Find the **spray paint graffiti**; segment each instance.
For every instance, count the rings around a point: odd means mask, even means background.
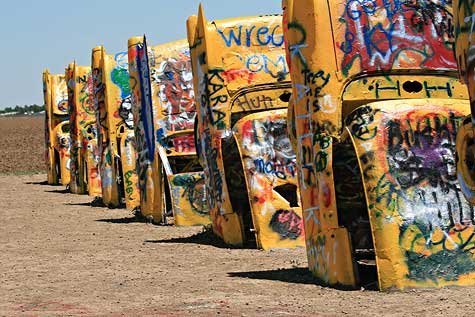
[[[157,142],[165,148],[173,148],[174,151],[184,153],[191,153],[195,152],[194,138],[192,134],[179,136],[174,136],[171,142],[168,138],[170,133],[187,130],[193,130],[196,112],[194,98],[194,93],[192,80],[191,65],[188,48],[175,48],[176,52],[167,58],[158,46],[157,49],[150,49],[150,69],[152,92],[159,105],[155,115],[156,136]]]
[[[287,108],[284,89],[289,73],[284,53],[281,16],[252,17],[240,20],[207,22],[201,7],[198,18],[188,20],[188,34],[195,42],[190,43],[197,104],[197,114],[198,156],[204,169],[209,207],[215,233],[231,244],[241,245],[248,236],[253,225],[258,246],[265,249],[276,247],[293,247],[303,244],[302,235],[295,239],[286,238],[278,230],[286,227],[277,225],[278,219],[286,218],[276,216],[271,227],[271,219],[277,210],[291,210],[299,215],[299,207],[290,206],[288,194],[295,196],[296,179],[295,174],[295,154],[289,152],[290,142],[286,136],[285,120],[275,119],[276,115],[267,113],[268,121],[260,117],[248,117],[268,110]],[[208,33],[206,42],[201,37]],[[281,192],[273,191],[280,186]]]
[[[234,130],[235,136],[238,143],[244,169],[245,179],[249,193],[251,213],[255,227],[259,232],[258,241],[263,248],[267,248],[286,245],[288,247],[304,244],[303,221],[301,217],[301,209],[298,205],[296,167],[296,157],[287,134],[286,109],[263,112],[259,114],[248,115],[236,123]]]
[[[344,55],[341,67],[346,76],[359,60],[359,68],[368,71],[382,70],[386,71],[395,68],[452,69],[456,69],[452,49],[454,34],[452,15],[447,7],[448,1],[429,1],[425,0],[405,1],[395,1],[375,0],[371,1],[355,0],[348,0],[340,22],[346,26],[345,38],[339,46]]]
[[[46,70],[43,74],[43,82],[45,109],[45,157],[47,165],[48,181],[49,184],[57,184],[60,182],[64,185],[68,185],[70,181],[69,171],[70,161],[70,137],[67,131],[68,123],[68,118],[67,114],[69,109],[67,97],[67,88],[64,75],[57,75],[51,74]]]
[[[164,217],[165,211],[173,210],[176,225],[188,225],[209,224],[207,206],[203,204],[198,196],[199,191],[204,198],[204,187],[197,184],[193,190],[190,181],[200,178],[197,167],[193,160],[195,152],[195,146],[193,133],[195,114],[195,108],[189,49],[186,41],[182,40],[147,48],[145,38],[132,38],[133,45],[129,47],[129,55],[131,74],[131,82],[136,84],[134,99],[141,101],[137,108],[140,112],[137,129],[139,148],[146,147],[146,152],[157,157],[146,160],[139,157],[139,163],[138,168],[141,185],[146,192],[142,197],[142,212],[160,219]],[[167,178],[172,202],[170,206],[165,192]],[[199,199],[193,203],[188,200],[194,197]],[[148,144],[151,140],[153,147]]]
[[[250,47],[257,44],[257,45],[269,47],[281,47],[284,43],[284,38],[282,32],[282,25],[264,26],[258,26],[250,24],[252,25],[237,25],[224,29],[217,28],[217,31],[227,47],[245,46]]]
[[[172,182],[171,183],[173,187],[183,187],[183,193],[181,193],[181,197],[186,198],[190,206],[192,211],[197,213],[200,215],[207,215],[208,211],[206,201],[205,188],[204,183],[204,179],[202,175],[190,174],[182,174],[172,178]]]
[[[78,66],[72,63],[66,71],[66,77],[68,81],[68,101],[71,105],[70,110],[71,159],[70,169],[71,171],[71,182],[70,186],[73,193],[87,193],[92,196],[101,196],[101,182],[99,173],[97,173],[99,166],[99,156],[97,140],[96,117],[93,99],[93,82],[92,73],[90,67]]]
[[[272,229],[280,235],[281,239],[290,239],[295,240],[302,236],[303,230],[303,223],[301,217],[293,211],[289,210],[280,209],[275,212],[270,221],[269,225]]]
[[[366,113],[374,113],[373,119],[361,124],[360,119],[354,124],[369,131],[379,131],[373,138],[362,140],[359,136],[358,129],[351,129],[353,122],[350,123],[350,129],[361,144],[370,140],[374,152],[361,152],[361,147],[356,149],[366,157],[361,160],[364,169],[372,172],[364,174],[367,189],[370,213],[376,227],[384,229],[394,223],[398,226],[398,247],[403,251],[402,256],[407,266],[406,279],[424,283],[431,281],[436,285],[443,282],[456,282],[465,275],[475,271],[475,224],[474,209],[463,197],[457,178],[455,163],[455,142],[457,130],[462,123],[464,116],[456,107],[451,108],[432,104],[413,110],[415,106],[400,104],[397,111],[367,108]]]
[[[129,39],[128,57],[129,77],[131,93],[132,109],[134,120],[134,125],[135,145],[137,158],[136,163],[136,167],[140,196],[141,213],[146,216],[151,216],[157,220],[162,218],[161,207],[156,203],[155,199],[161,192],[161,187],[157,188],[156,180],[152,168],[155,163],[155,141],[153,128],[154,114],[151,99],[151,91],[148,62],[147,49],[147,45],[143,37]]]
[[[295,143],[298,158],[297,173],[299,178],[308,254],[309,267],[320,280],[333,285],[357,286],[358,274],[353,262],[359,255],[358,246],[374,246],[377,262],[380,288],[441,286],[466,282],[466,274],[461,274],[457,281],[444,278],[442,273],[434,279],[436,265],[442,271],[443,265],[426,258],[433,249],[429,245],[423,253],[428,237],[415,242],[417,257],[426,267],[422,269],[409,252],[410,239],[405,236],[411,232],[419,238],[419,232],[407,230],[402,223],[405,213],[410,211],[433,212],[438,216],[435,206],[441,204],[441,217],[445,218],[449,208],[454,212],[461,205],[467,206],[462,199],[459,205],[454,190],[453,133],[448,141],[443,138],[432,144],[428,130],[422,131],[431,121],[432,138],[436,138],[436,126],[444,127],[444,120],[449,120],[450,106],[464,114],[464,106],[450,100],[465,97],[453,75],[456,65],[453,53],[454,28],[450,1],[427,0],[401,1],[373,0],[319,1],[314,0],[286,0],[283,5],[292,9],[284,13],[286,37],[293,85],[296,135]],[[419,126],[398,109],[398,99],[445,98],[447,103],[440,102],[440,109],[432,108],[435,117],[428,117],[419,122]],[[352,204],[352,211],[369,211],[370,220],[351,218],[342,206],[347,206],[351,197],[372,197],[367,206]],[[342,193],[349,185],[341,183],[348,179],[334,171],[339,169],[348,169],[347,175],[362,175],[361,194]],[[356,168],[342,161],[347,155],[334,155],[343,147],[349,145],[348,151],[354,151],[348,133],[358,149]],[[371,223],[372,235],[365,233],[367,243],[354,243],[360,236],[358,221]],[[393,127],[391,149],[380,139]],[[365,103],[383,99],[394,101],[393,108],[390,103],[366,107]],[[385,115],[401,122],[396,124],[394,120],[391,127],[380,125]],[[375,197],[377,182],[381,180],[381,196]],[[446,71],[446,76],[430,76],[441,70]],[[403,128],[398,135],[396,127],[410,125],[411,129]],[[447,208],[444,194],[454,204]],[[423,101],[412,108],[429,106]],[[416,113],[423,116],[427,114],[421,107]],[[326,62],[330,56],[335,58],[336,64]],[[404,146],[404,138],[410,138],[412,143]],[[416,69],[419,78],[411,77]],[[447,271],[458,270],[452,266]],[[409,221],[407,228],[414,224]],[[435,190],[437,198],[432,197]]]
[[[156,65],[151,61],[151,72],[152,84],[157,86],[156,91],[161,102],[161,112],[164,117],[164,119],[160,126],[165,129],[171,131],[176,131],[188,129],[193,129],[195,114],[194,94],[192,81],[191,64],[189,54],[189,50],[185,49],[175,56],[164,60],[159,55],[150,60],[157,61],[162,60]]]
[[[116,66],[112,71],[110,76],[113,83],[120,88],[120,95],[121,99],[120,104],[118,108],[119,115],[128,129],[133,129],[134,120],[133,118],[130,88],[129,79],[128,65],[127,58],[127,52],[121,52],[114,55]]]

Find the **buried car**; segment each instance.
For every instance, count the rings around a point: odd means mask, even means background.
[[[310,271],[325,284],[348,287],[378,285],[381,290],[475,284],[475,272],[473,228],[474,217],[473,208],[464,198],[456,176],[455,140],[457,132],[470,109],[465,86],[457,80],[457,66],[453,54],[454,34],[451,2],[421,1],[284,0],[283,5],[293,88],[293,122],[299,179],[305,228],[307,253]]]

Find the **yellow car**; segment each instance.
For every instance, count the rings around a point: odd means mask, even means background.
[[[205,196],[204,175],[197,160],[193,130],[196,113],[188,42],[184,40],[168,43],[147,48],[145,37],[129,38],[129,66],[131,87],[133,96],[136,122],[135,128],[138,157],[138,169],[141,192],[141,211],[143,216],[151,218],[156,222],[164,221],[167,211],[172,211],[175,225],[183,226],[194,225],[205,225],[210,223],[209,212]]]
[[[207,20],[200,5],[198,16],[192,16],[187,20],[188,40],[190,45],[197,112],[195,135],[198,156],[204,169],[208,202],[214,232],[228,244],[240,246],[250,243],[264,249],[304,246],[303,222],[297,188],[296,157],[287,134],[287,108],[291,90],[289,72],[285,58],[282,20],[281,16],[246,17],[214,21]]]
[[[68,101],[70,113],[71,158],[70,171],[71,180],[70,185],[71,192],[77,194],[88,194],[95,197],[101,196],[101,181],[98,167],[99,161],[99,155],[97,139],[96,116],[92,96],[92,75],[90,66],[78,66],[74,61],[66,69],[65,73],[68,89]]]
[[[134,127],[129,81],[127,52],[120,52],[114,55],[106,54],[104,47],[100,46],[93,49],[92,54],[92,64],[93,100],[97,113],[97,125],[100,163],[99,167],[102,184],[102,199],[104,204],[110,207],[119,207],[125,202],[126,208],[133,211],[139,207],[140,196],[136,170]]]
[[[43,71],[43,85],[45,109],[45,134],[47,173],[47,180],[48,184],[55,185],[60,183],[63,185],[69,185],[70,177],[69,165],[70,163],[70,145],[69,126],[68,103],[66,83],[64,75],[60,74],[50,74],[48,70]]]
[[[456,134],[470,110],[466,87],[457,80],[457,65],[453,55],[454,35],[452,8],[449,1],[439,2],[423,1],[283,0],[285,36],[288,45],[293,91],[293,136],[298,158],[297,172],[300,186],[309,268],[319,280],[327,284],[349,287],[377,285],[381,290],[475,284],[475,272],[473,228],[474,219],[473,208],[464,197],[457,181],[455,147]]]

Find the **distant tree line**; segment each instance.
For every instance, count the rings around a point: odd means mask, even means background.
[[[16,113],[20,114],[29,113],[38,113],[44,110],[44,105],[31,104],[33,105],[28,105],[20,106],[18,105],[14,107],[7,107],[3,109],[0,109],[0,114],[11,113]]]

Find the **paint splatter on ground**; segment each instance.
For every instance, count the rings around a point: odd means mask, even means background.
[[[170,226],[156,226],[136,221],[130,212],[123,209],[110,209],[90,206],[90,196],[68,194],[63,187],[43,185],[46,175],[40,175],[0,176],[0,216],[2,220],[0,237],[0,316],[181,316],[185,315],[202,316],[216,315],[251,316],[304,316],[349,314],[374,316],[384,314],[399,316],[416,315],[471,315],[475,288],[460,288],[387,293],[372,291],[344,291],[318,286],[306,269],[305,249],[282,250],[267,252],[250,249],[228,249],[207,231],[203,233],[201,227],[181,228]],[[43,159],[29,156],[30,162]]]

